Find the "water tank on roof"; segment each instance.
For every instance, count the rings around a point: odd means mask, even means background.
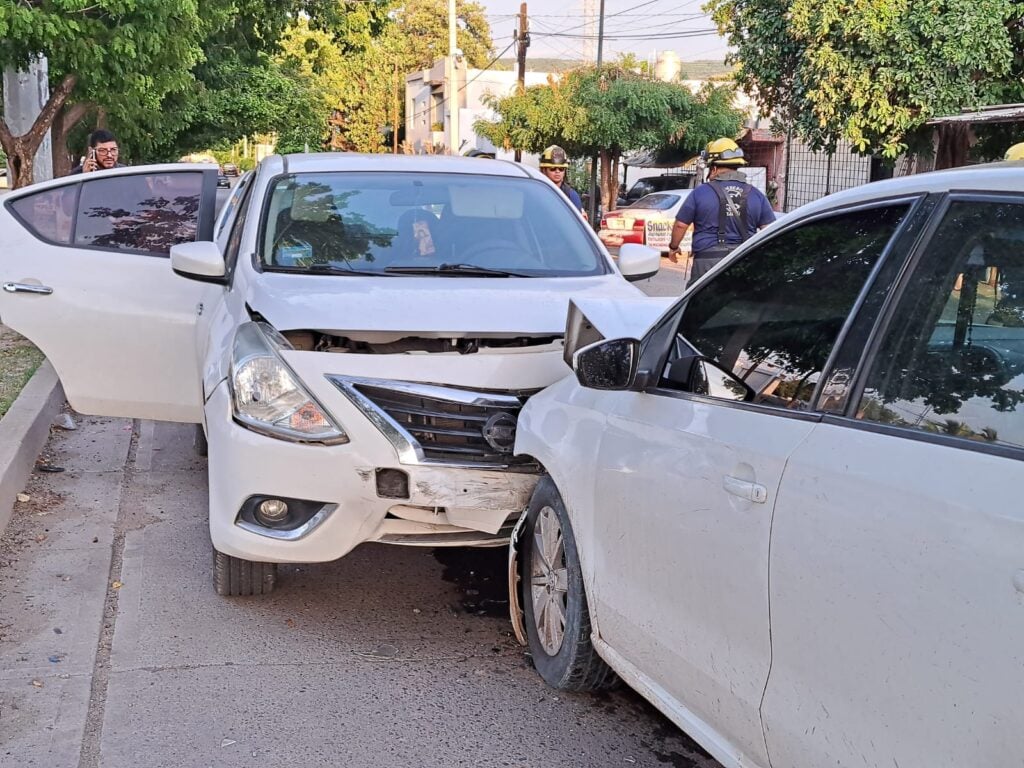
[[[663,51],[658,55],[654,70],[656,79],[666,82],[673,82],[679,79],[681,72],[681,62],[678,55],[673,51]]]

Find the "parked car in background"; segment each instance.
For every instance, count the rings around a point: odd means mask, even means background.
[[[513,618],[542,677],[554,687],[575,690],[604,687],[618,674],[729,768],[744,766],[803,768],[910,765],[950,768],[1019,765],[1024,754],[1024,662],[1024,508],[1019,499],[1024,472],[1024,162],[916,175],[857,187],[809,204],[752,237],[655,319],[620,302],[579,300],[571,310],[565,352],[576,373],[532,397],[520,415],[515,455],[540,465],[544,474],[513,537]]]
[[[565,314],[570,296],[642,297],[627,281],[655,275],[659,254],[640,245],[621,251],[616,265],[565,196],[536,171],[518,165],[457,157],[338,154],[268,158],[240,179],[215,220],[217,168],[204,165],[130,167],[63,178],[10,193],[0,207],[0,317],[44,351],[58,372],[71,405],[82,413],[202,424],[200,447],[208,442],[210,534],[215,553],[215,587],[220,594],[262,594],[273,588],[276,563],[334,560],[366,541],[423,546],[504,546],[538,479],[537,466],[512,455],[518,412],[532,394],[569,373],[562,359]]]
[[[225,175],[234,177],[239,175],[240,171],[237,165],[233,163],[224,163],[223,166],[223,171]]]
[[[217,178],[217,188],[230,188],[231,185],[229,177],[224,173],[220,172]]]
[[[691,189],[696,185],[697,177],[695,173],[676,173],[645,177],[638,180],[623,194],[618,198],[618,206],[632,205],[643,197],[654,192],[681,189]]]
[[[671,232],[675,217],[691,189],[673,189],[646,195],[633,204],[607,213],[600,221],[599,238],[613,252],[625,243],[643,244],[667,254],[671,237]],[[689,251],[693,233],[689,230],[680,245],[682,251]]]

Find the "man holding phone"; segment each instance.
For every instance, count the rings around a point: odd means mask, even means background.
[[[100,170],[123,166],[118,162],[119,154],[119,148],[116,138],[110,131],[101,129],[90,134],[88,151],[82,162],[70,171],[70,175]]]

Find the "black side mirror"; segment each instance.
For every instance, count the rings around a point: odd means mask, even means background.
[[[600,390],[625,390],[630,388],[635,381],[639,359],[640,342],[635,339],[611,339],[597,342],[579,350],[573,356],[573,369],[579,382],[583,387]]]

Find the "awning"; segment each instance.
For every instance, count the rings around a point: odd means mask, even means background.
[[[933,118],[926,121],[926,125],[972,124],[987,123],[1001,123],[1024,122],[1024,104],[1013,104],[1011,105],[997,105],[955,115]]]
[[[674,149],[661,149],[663,150],[639,152],[628,155],[624,155],[621,159],[621,164],[631,167],[654,168],[670,168],[696,173],[698,156],[687,156],[687,153]]]

